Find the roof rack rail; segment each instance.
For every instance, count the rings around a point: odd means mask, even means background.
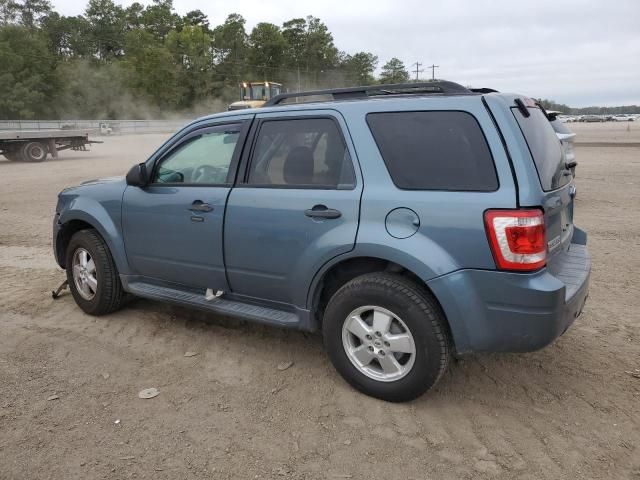
[[[491,88],[485,88],[487,87],[484,88],[470,88],[471,91],[475,93],[484,93],[482,94],[491,93],[495,93],[499,91]]]
[[[441,80],[428,82],[414,83],[387,84],[331,89],[306,91],[280,94],[267,101],[264,106],[270,106],[279,105],[282,101],[293,98],[317,96],[331,96],[331,100],[361,99],[376,96],[392,95],[425,94],[431,93],[438,94],[472,94],[472,91],[459,84],[448,81]]]

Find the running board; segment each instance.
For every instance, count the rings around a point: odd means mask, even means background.
[[[218,314],[236,317],[258,322],[290,327],[299,326],[300,318],[294,313],[245,303],[226,299],[221,297],[210,300],[206,300],[204,293],[190,292],[168,287],[154,285],[138,281],[136,282],[127,282],[126,289],[134,295],[154,300],[159,300],[196,308]]]

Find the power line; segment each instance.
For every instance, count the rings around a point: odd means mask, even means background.
[[[411,66],[415,66],[415,72],[416,76],[415,80],[418,81],[419,79],[419,73],[425,72],[424,71],[423,69],[419,69],[419,68],[423,64],[417,61]]]
[[[432,80],[435,80],[435,68],[439,68],[439,65],[431,64],[433,65],[426,67],[429,68],[432,70]]]

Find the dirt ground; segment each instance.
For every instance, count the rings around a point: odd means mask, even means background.
[[[58,190],[95,177],[123,174],[160,144],[165,135],[108,138],[90,152],[69,152],[42,164],[0,163],[0,479],[259,479],[282,478],[487,479],[491,478],[558,479],[640,479],[640,379],[628,373],[640,368],[640,147],[578,147],[576,224],[588,231],[593,263],[590,297],[584,313],[567,333],[547,349],[532,354],[470,355],[456,361],[435,390],[409,404],[388,404],[353,391],[330,366],[319,336],[264,327],[138,299],[116,314],[97,319],[83,314],[67,293],[55,302],[48,293],[64,279],[51,254],[51,223]],[[621,136],[640,140],[640,121],[627,128],[627,124],[576,125],[580,141],[614,141]],[[161,393],[151,400],[138,399],[139,390],[155,386]],[[294,362],[290,369],[277,369],[281,362]]]
[[[640,143],[640,121],[633,122],[617,122],[595,123],[569,123],[565,124],[569,129],[577,134],[576,141],[580,144],[609,143]]]

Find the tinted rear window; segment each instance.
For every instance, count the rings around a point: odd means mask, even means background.
[[[413,112],[395,112],[373,113],[367,115],[367,121],[388,170],[395,185],[400,189],[421,190],[492,191],[498,189],[498,181],[492,157],[487,143],[479,124],[473,116],[465,112],[447,111],[417,111]]]
[[[534,161],[542,188],[547,191],[556,189],[570,182],[572,175],[565,175],[564,160],[560,142],[550,122],[539,108],[528,107],[530,116],[525,118],[517,108],[513,106],[512,111],[520,127]]]

